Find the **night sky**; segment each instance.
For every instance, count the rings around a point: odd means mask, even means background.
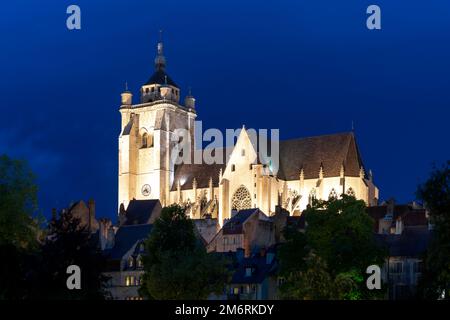
[[[119,97],[126,80],[137,103],[139,88],[151,76],[159,28],[163,29],[167,71],[185,94],[189,85],[197,101],[198,120],[203,120],[203,127],[228,128],[279,128],[282,139],[351,131],[352,121],[367,170],[372,169],[383,200],[394,196],[400,203],[413,200],[417,184],[427,177],[433,163],[439,164],[450,158],[449,137],[450,95],[450,1],[422,1],[292,0],[162,1],[79,1],[16,1],[2,2],[0,25],[0,88],[1,98],[0,153],[27,160],[37,176],[41,212],[48,216],[52,207],[62,208],[79,199],[95,198],[97,205],[97,215],[115,218],[117,205],[117,143],[120,130]],[[382,30],[372,32],[366,28],[366,7],[371,4],[380,5],[382,13]],[[81,7],[82,30],[69,31],[66,27],[66,7],[74,3]]]

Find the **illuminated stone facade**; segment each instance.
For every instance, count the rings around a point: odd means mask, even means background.
[[[365,171],[353,132],[343,133],[281,141],[279,145],[279,167],[276,172],[269,166],[254,160],[258,158],[258,150],[244,127],[241,131],[233,148],[220,150],[229,155],[224,164],[174,164],[170,157],[176,143],[175,130],[179,128],[186,129],[189,134],[189,142],[195,150],[195,121],[196,117],[195,100],[190,94],[186,97],[183,106],[180,102],[180,89],[165,71],[166,63],[163,53],[162,43],[158,43],[158,56],[155,60],[155,72],[146,84],[141,87],[140,104],[132,104],[132,94],[128,91],[122,92],[121,117],[121,132],[119,138],[119,194],[118,209],[126,209],[132,199],[159,199],[164,206],[176,203],[186,205],[189,215],[193,218],[202,218],[208,216],[218,219],[220,225],[230,217],[233,209],[258,208],[269,216],[275,212],[276,205],[288,210],[291,215],[300,215],[312,198],[327,199],[346,193],[363,200],[369,205],[376,205],[378,200],[378,190],[373,181],[371,172]]]

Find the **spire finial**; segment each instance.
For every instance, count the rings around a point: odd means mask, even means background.
[[[190,85],[188,88],[188,96],[191,96],[192,94],[191,89],[192,89]]]
[[[163,49],[162,34],[162,30],[160,30],[159,33],[159,41],[157,45],[157,55],[155,59],[155,68],[158,70],[163,70],[165,67],[166,63],[165,58],[163,54]]]
[[[128,91],[128,84],[126,80],[125,83],[125,91]]]
[[[354,132],[354,122],[352,119],[351,126],[351,131]]]

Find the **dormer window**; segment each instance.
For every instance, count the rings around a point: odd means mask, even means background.
[[[133,257],[129,257],[128,260],[128,266],[129,268],[133,268],[134,266],[134,261]]]
[[[142,268],[143,266],[143,261],[142,256],[138,256],[137,261],[137,266],[138,268]]]
[[[245,149],[242,149],[241,152],[241,156],[245,156]]]

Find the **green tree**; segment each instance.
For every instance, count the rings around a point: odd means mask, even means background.
[[[225,261],[211,254],[207,253],[204,247],[196,237],[193,223],[185,214],[185,209],[177,205],[163,208],[160,218],[156,220],[149,238],[146,242],[146,255],[144,259],[144,283],[140,291],[141,295],[154,299],[205,299],[210,294],[222,291],[227,280],[228,274]]]
[[[418,187],[417,197],[423,201],[429,211],[430,217],[430,221],[434,226],[432,239],[424,259],[424,270],[423,275],[419,283],[419,288],[418,293],[421,298],[430,299],[436,299],[442,297],[444,292],[444,299],[450,299],[450,167],[449,169],[450,160],[440,168],[434,167],[428,180]]]
[[[10,244],[18,248],[28,248],[37,246],[38,226],[38,221],[35,217],[37,210],[37,186],[35,182],[35,177],[25,161],[12,159],[3,154],[0,158],[0,245]]]
[[[35,254],[38,248],[39,226],[39,220],[37,214],[37,187],[35,181],[35,177],[25,161],[12,159],[3,154],[0,158],[0,262],[0,299],[22,299],[27,296],[29,281],[27,280],[30,269],[33,265],[30,261]]]
[[[282,245],[279,251],[280,267],[280,275],[286,279],[281,288],[281,297],[293,299],[365,299],[382,297],[384,292],[367,290],[364,280],[366,268],[373,264],[382,264],[386,255],[385,251],[376,244],[373,234],[373,220],[367,215],[365,203],[352,197],[344,195],[339,199],[332,199],[328,201],[315,200],[304,212],[307,225],[304,235],[297,231],[289,230],[285,233],[286,243]]]
[[[103,299],[105,296],[105,284],[108,279],[102,275],[106,261],[86,227],[80,224],[80,219],[76,218],[69,212],[61,212],[58,217],[53,217],[48,226],[48,233],[41,249],[41,253],[39,257],[39,267],[32,280],[34,290],[30,293],[30,298],[45,299],[73,300],[88,299]],[[80,266],[81,272],[81,290],[68,290],[66,282],[69,275],[66,272],[68,266],[75,265]]]

